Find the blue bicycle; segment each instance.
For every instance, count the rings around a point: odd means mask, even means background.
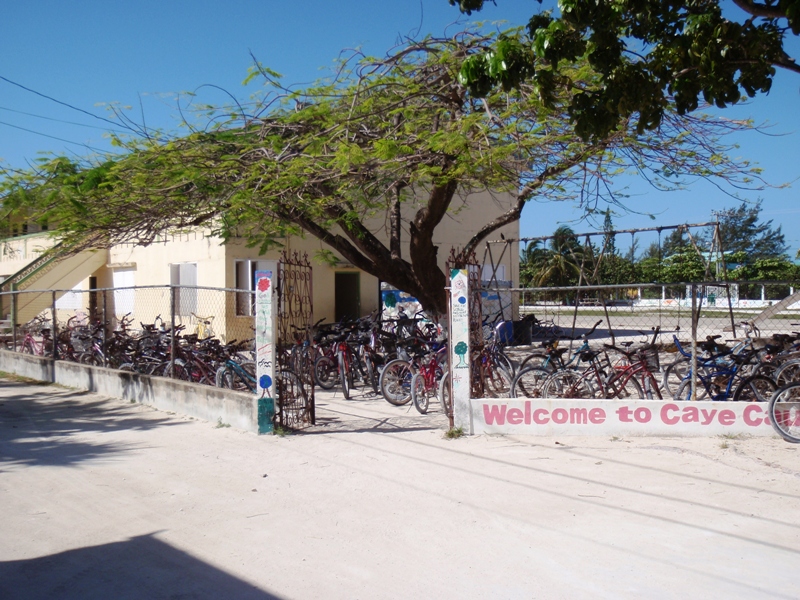
[[[712,338],[698,345],[708,355],[703,357],[697,356],[697,369],[695,379],[695,400],[732,401],[768,401],[777,387],[774,381],[765,375],[755,374],[756,358],[758,351],[752,349],[735,354],[725,347],[720,345]],[[686,373],[673,398],[680,401],[692,400],[692,385],[693,375],[691,364],[688,360]],[[685,356],[692,356],[682,348],[679,342],[675,339],[679,352]]]

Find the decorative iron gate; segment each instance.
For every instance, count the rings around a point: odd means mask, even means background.
[[[278,270],[278,315],[278,337],[276,347],[278,368],[276,375],[276,421],[280,426],[295,429],[315,424],[315,404],[313,370],[313,356],[311,352],[310,338],[313,321],[312,284],[312,269],[306,253],[301,256],[298,252],[288,253],[284,251],[281,255]]]

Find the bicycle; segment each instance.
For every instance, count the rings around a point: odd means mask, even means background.
[[[773,393],[769,401],[768,413],[773,429],[785,440],[791,443],[800,443],[800,382],[795,382],[780,388]]]
[[[589,399],[617,398],[621,399],[632,398],[643,398],[643,393],[637,381],[632,377],[628,377],[614,381],[615,371],[607,355],[603,351],[587,350],[580,353],[580,360],[590,365],[582,372],[571,370],[558,371],[550,376],[544,384],[542,391],[543,397],[550,398]]]
[[[36,317],[24,326],[23,326],[25,334],[20,345],[20,352],[40,356],[52,356],[54,346],[50,328],[44,326],[50,321],[41,317]],[[42,340],[37,340],[34,334],[38,334]]]
[[[552,372],[564,368],[570,364],[577,363],[577,358],[580,352],[589,349],[588,339],[602,322],[602,320],[598,320],[589,331],[576,337],[559,336],[550,338],[541,342],[541,346],[542,350],[534,350],[523,359],[517,370],[518,373],[530,366],[538,366],[546,369]],[[583,340],[580,348],[574,352],[570,360],[567,364],[563,363],[561,356],[566,350],[560,350],[558,354],[553,352],[558,346],[560,340],[567,340],[572,341]]]
[[[739,354],[730,354],[729,349],[702,359],[698,358],[698,366],[695,381],[696,394],[698,401],[707,398],[716,401],[767,401],[777,387],[771,378],[761,374],[749,375],[748,366],[753,367],[752,360],[759,351],[752,349]],[[692,384],[693,374],[691,368],[674,395],[675,401],[692,400]],[[709,351],[719,346],[712,339],[710,346],[708,342],[701,344],[704,350]]]
[[[436,353],[429,353],[424,359],[419,361],[417,368],[417,372],[413,374],[410,384],[412,401],[418,412],[425,415],[428,411],[430,399],[438,394],[439,386],[439,382],[443,377],[444,373],[441,362],[438,359],[439,355]]]
[[[216,386],[235,390],[248,391],[251,393],[257,393],[256,365],[255,361],[247,360],[235,360],[234,357],[238,355],[243,349],[248,342],[237,344],[232,342],[225,347],[224,352],[228,355],[223,365],[218,368],[215,375],[215,382]]]
[[[191,315],[196,321],[196,325],[193,333],[196,335],[198,340],[202,340],[213,337],[215,336],[212,325],[215,316],[214,315],[206,317],[199,316],[192,312]]]
[[[508,397],[511,391],[513,377],[497,358],[489,346],[485,346],[476,350],[472,359],[470,372],[472,379],[472,390],[480,397]]]
[[[638,395],[639,398],[662,400],[659,384],[653,372],[658,373],[660,369],[658,349],[655,344],[661,328],[656,326],[652,339],[648,344],[632,351],[606,344],[604,346],[624,356],[624,364],[614,365],[614,372],[606,383],[606,396],[611,395],[615,397]],[[633,342],[628,342],[628,349]],[[627,388],[632,385],[632,391]]]
[[[415,337],[398,341],[398,358],[388,362],[382,372],[379,381],[379,387],[384,398],[391,404],[401,406],[412,400],[412,378],[417,372],[421,360],[429,354],[433,354],[440,367],[444,364],[446,357],[446,344]]]
[[[511,385],[511,398],[541,398],[543,389],[545,383],[553,373],[577,368],[582,353],[590,350],[588,339],[603,321],[599,319],[590,330],[573,340],[582,339],[582,343],[574,352],[568,361],[564,362],[563,355],[567,352],[568,348],[558,348],[558,340],[549,340],[542,343],[544,350],[529,355],[523,362]],[[535,360],[541,360],[536,364],[530,364]]]

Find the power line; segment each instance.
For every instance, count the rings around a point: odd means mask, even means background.
[[[4,125],[13,128],[45,137],[70,144],[81,146],[96,152],[106,153],[109,151],[101,149],[82,143],[75,142],[54,136],[11,124],[6,122],[0,121],[0,125]]]
[[[117,133],[126,133],[121,130],[110,130],[106,127],[96,126],[54,118],[18,110],[0,106],[0,110],[11,112],[24,115],[38,118],[61,123],[73,125],[105,131],[111,131]]]
[[[114,125],[115,127],[120,125],[119,123],[100,116],[47,95],[32,89],[11,80],[1,75],[0,74],[0,79],[10,84],[41,97],[49,100],[97,119]],[[127,129],[131,130],[133,129],[127,128]]]

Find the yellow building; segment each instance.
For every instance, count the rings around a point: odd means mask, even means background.
[[[15,308],[18,323],[24,323],[53,304],[53,294],[44,290],[61,290],[56,294],[60,320],[78,311],[102,312],[108,320],[130,313],[135,324],[151,322],[159,315],[166,320],[174,309],[179,323],[195,328],[197,316],[214,316],[212,326],[216,334],[224,340],[251,337],[252,311],[248,297],[243,294],[214,292],[210,289],[253,290],[255,270],[266,268],[280,257],[279,249],[259,257],[256,249],[246,247],[243,241],[232,240],[225,244],[204,229],[169,234],[150,246],[118,245],[106,250],[88,250],[72,257],[50,256],[42,254],[58,241],[46,232],[5,239],[0,256],[0,273],[3,292],[13,289],[39,292],[20,295]],[[369,314],[380,307],[380,279],[353,267],[341,258],[335,266],[315,261],[314,256],[328,247],[313,236],[284,239],[284,249],[308,254],[313,266],[313,307],[315,320],[333,321],[344,315],[357,316]],[[513,200],[509,195],[482,193],[469,196],[459,210],[447,215],[436,231],[434,241],[439,248],[438,259],[440,268],[444,269],[451,247],[460,248],[486,223],[509,209]],[[498,266],[497,278],[518,282],[519,250],[514,246]],[[519,223],[515,222],[493,233],[490,237],[519,238]],[[171,306],[169,285],[197,287],[196,293],[186,292]],[[386,239],[385,220],[373,218],[366,225],[381,239]],[[13,310],[8,299],[3,299],[3,316],[10,315]],[[104,295],[91,291],[113,287],[114,291]],[[410,216],[416,207],[407,204],[404,209]],[[408,255],[407,236],[403,245],[404,256]],[[74,290],[73,294],[64,294],[63,290]]]

